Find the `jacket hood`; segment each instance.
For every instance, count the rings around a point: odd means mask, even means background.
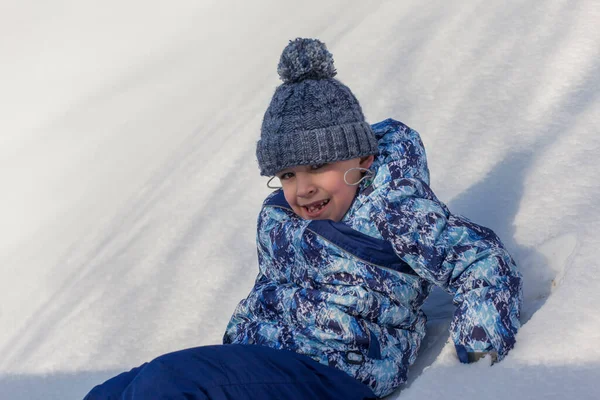
[[[378,142],[378,153],[370,169],[376,173],[374,184],[377,185],[378,178],[382,178],[382,175],[389,176],[393,179],[406,178],[411,178],[420,180],[429,185],[429,173],[425,150],[419,134],[414,130],[410,128],[403,123],[390,118],[378,123],[371,125]]]

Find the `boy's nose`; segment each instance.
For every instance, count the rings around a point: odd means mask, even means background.
[[[306,175],[302,174],[298,174],[296,178],[296,193],[298,197],[309,197],[316,192],[316,188],[312,180],[308,174]]]

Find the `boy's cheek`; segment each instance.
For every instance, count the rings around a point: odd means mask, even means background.
[[[287,191],[285,185],[283,188],[284,196],[286,200],[290,206],[295,207],[295,203],[294,198],[291,194],[291,190],[289,188]]]
[[[289,187],[287,192],[284,186],[283,190],[284,192],[284,196],[287,202],[291,207],[295,214],[299,216],[300,217],[302,217],[302,208],[298,206],[295,200],[295,196],[288,194],[293,192]]]

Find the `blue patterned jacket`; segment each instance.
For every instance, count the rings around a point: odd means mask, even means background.
[[[376,395],[385,396],[406,380],[408,367],[414,362],[425,331],[426,318],[421,308],[433,285],[438,285],[453,294],[456,309],[451,327],[451,335],[461,361],[466,361],[468,352],[495,351],[501,360],[515,344],[521,299],[521,278],[511,257],[493,232],[449,211],[436,197],[429,187],[429,176],[424,149],[418,133],[397,121],[389,119],[372,126],[379,143],[379,153],[371,168],[376,173],[372,182],[363,182],[350,209],[340,222],[303,220],[294,214],[280,190],[266,198],[258,219],[257,245],[260,271],[250,295],[239,303],[226,329],[224,343],[256,344],[295,351],[342,370],[371,387]]]

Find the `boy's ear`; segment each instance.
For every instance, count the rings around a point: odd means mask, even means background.
[[[374,161],[374,155],[369,155],[371,156],[366,156],[361,158],[360,163],[360,167],[368,169],[372,164]]]

